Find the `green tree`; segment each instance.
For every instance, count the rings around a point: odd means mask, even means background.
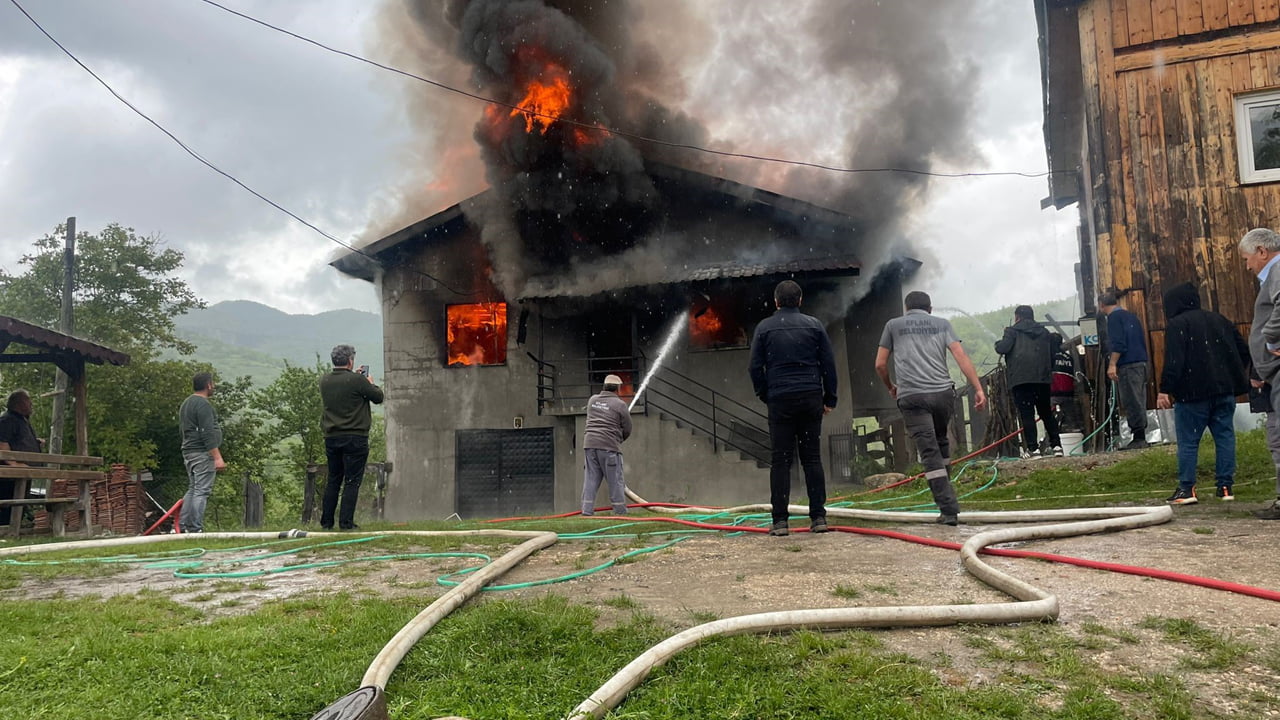
[[[164,247],[159,238],[139,236],[134,230],[111,224],[96,235],[84,231],[77,235],[74,304],[75,335],[130,354],[131,362],[123,367],[89,365],[87,372],[90,453],[135,467],[176,473],[182,470],[177,438],[176,406],[190,389],[190,379],[197,366],[188,361],[159,361],[160,351],[169,348],[188,355],[194,348],[175,335],[174,316],[205,305],[181,279],[173,276],[182,264],[183,253]],[[19,262],[22,273],[0,272],[0,312],[43,327],[56,328],[60,314],[63,267],[63,227],[36,241]],[[23,386],[39,396],[54,388],[55,368],[49,363],[5,367],[5,388]],[[32,425],[45,431],[50,427],[51,401],[37,402]],[[63,436],[75,437],[69,427]]]
[[[320,426],[323,406],[319,390],[319,378],[329,371],[317,356],[314,367],[297,366],[285,361],[285,369],[272,383],[255,394],[251,406],[274,419],[265,429],[266,437],[272,441],[286,443],[288,458],[295,467],[303,468],[308,465],[325,463],[324,441]]]
[[[76,236],[76,279],[74,296],[75,335],[130,354],[134,362],[153,358],[164,348],[174,348],[181,354],[191,354],[193,346],[176,336],[174,317],[205,306],[184,281],[174,276],[185,258],[181,252],[164,246],[159,238],[139,236],[133,229],[111,224],[95,235],[83,231]],[[34,249],[22,257],[18,264],[26,268],[19,276],[0,271],[0,311],[44,327],[56,328],[59,322],[63,276],[64,225],[34,243]]]

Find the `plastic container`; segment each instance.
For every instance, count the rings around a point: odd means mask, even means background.
[[[1082,446],[1084,437],[1083,433],[1060,433],[1060,439],[1065,455],[1082,455],[1086,454],[1085,450]]]

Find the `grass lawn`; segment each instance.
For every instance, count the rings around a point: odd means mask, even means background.
[[[1229,717],[1195,702],[1196,685],[1249,668],[1280,676],[1280,638],[1247,642],[1187,619],[1152,616],[1133,628],[1092,622],[1069,630],[1059,625],[958,628],[967,661],[980,667],[983,683],[953,671],[958,659],[948,652],[909,655],[892,649],[893,631],[805,632],[715,639],[681,654],[636,689],[611,717],[651,720],[701,718],[899,718],[915,720],[1018,719],[1202,719]],[[391,635],[445,589],[426,583],[408,584],[414,595],[386,595],[373,588],[337,591],[322,584],[302,595],[235,608],[216,601],[223,591],[267,588],[272,580],[194,581],[187,591],[206,606],[146,588],[109,597],[21,598],[22,588],[74,576],[92,582],[117,579],[130,565],[68,562],[55,565],[0,565],[0,718],[92,717],[96,720],[306,718],[356,686],[368,663]],[[555,586],[550,596],[487,594],[448,617],[419,644],[393,676],[387,692],[392,718],[402,720],[458,715],[478,720],[502,718],[561,718],[639,652],[703,617],[677,625],[656,618],[625,595],[610,604],[611,621],[601,622],[601,609],[576,603],[568,586]],[[1153,502],[1172,489],[1173,457],[1162,449],[1089,470],[1044,468],[1016,477],[1004,476],[964,501],[968,509],[1022,509]],[[1237,508],[1222,511],[1240,514],[1273,495],[1273,471],[1259,434],[1241,436]],[[1176,658],[1167,672],[1152,673],[1118,666],[1114,659],[1154,637]],[[375,552],[454,552],[461,540],[380,540]],[[836,586],[835,595],[869,604],[894,603],[893,587]],[[1280,712],[1273,685],[1240,699],[1253,718]],[[289,562],[314,562],[357,552],[351,546],[310,549]],[[568,520],[517,525],[571,532],[600,528],[598,523]],[[39,556],[44,561],[120,554],[122,549]],[[961,493],[986,484],[991,470],[974,467]],[[1212,488],[1212,445],[1202,455],[1202,487]],[[884,507],[924,501],[903,491]],[[243,547],[245,541],[209,541],[202,548]],[[174,551],[178,544],[137,548],[133,552]],[[495,556],[512,542],[493,540]],[[1071,496],[1104,495],[1073,503]]]

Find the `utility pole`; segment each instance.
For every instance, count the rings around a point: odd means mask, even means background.
[[[74,284],[76,217],[68,217],[66,224],[64,259],[64,267],[59,332],[70,335],[73,331],[72,297]],[[59,367],[56,376],[52,424],[50,432],[49,453],[61,454],[63,450],[63,442],[64,422],[67,405],[68,375]]]

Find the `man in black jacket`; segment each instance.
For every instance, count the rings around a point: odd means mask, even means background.
[[[812,532],[828,532],[825,510],[825,477],[821,462],[820,442],[822,417],[836,406],[837,383],[834,355],[828,334],[820,321],[799,311],[803,292],[797,283],[787,280],[778,284],[774,292],[776,312],[757,325],[751,345],[750,374],[756,395],[767,404],[772,451],[770,478],[772,513],[771,535],[784,536],[788,534],[788,508],[790,493],[790,472],[797,445],[806,483]]]
[[[1216,494],[1221,501],[1235,500],[1232,489],[1235,466],[1235,440],[1233,422],[1236,396],[1248,393],[1249,385],[1245,370],[1250,360],[1249,347],[1231,322],[1218,313],[1201,309],[1199,295],[1194,285],[1185,282],[1164,294],[1164,308],[1167,320],[1164,361],[1156,407],[1162,409],[1173,407],[1177,437],[1178,487],[1167,502],[1177,505],[1195,504],[1196,465],[1200,440],[1207,426],[1214,439],[1216,450],[1215,466]]]
[[[1050,396],[1053,356],[1057,350],[1047,330],[1034,320],[1033,308],[1021,304],[1015,309],[1014,324],[1006,328],[1002,339],[995,343],[995,351],[1005,357],[1007,369],[1006,378],[1020,416],[1024,445],[1021,458],[1037,458],[1041,456],[1037,436],[1036,417],[1037,411],[1044,424],[1049,445],[1054,456],[1063,457],[1058,425],[1052,411]]]
[[[367,373],[367,366],[361,366],[360,372],[353,372],[355,351],[351,345],[339,344],[331,350],[332,372],[320,377],[319,386],[323,407],[321,423],[328,467],[328,478],[322,502],[321,527],[327,531],[333,528],[336,512],[339,529],[356,530],[354,515],[369,453],[368,437],[371,425],[370,403],[381,404],[385,394]]]

